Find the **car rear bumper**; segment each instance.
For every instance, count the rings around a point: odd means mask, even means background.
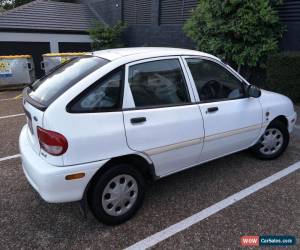
[[[295,111],[291,116],[287,117],[288,121],[288,128],[290,134],[293,130],[296,123],[297,118],[297,114]]]
[[[24,173],[27,179],[32,186],[46,202],[56,203],[77,201],[82,199],[86,186],[97,171],[101,167],[107,162],[107,160],[90,163],[71,166],[61,167],[54,166],[49,164],[45,161],[33,150],[26,133],[27,125],[25,125],[22,130],[19,139],[19,144],[22,161],[22,165]],[[66,180],[65,176],[77,173],[84,173],[85,175],[83,178],[74,180]]]

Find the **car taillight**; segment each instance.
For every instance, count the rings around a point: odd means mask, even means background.
[[[68,148],[68,144],[67,140],[63,135],[56,132],[43,129],[39,127],[37,127],[37,132],[39,141],[41,148],[45,150],[48,153],[52,155],[57,156],[64,154],[67,150]]]

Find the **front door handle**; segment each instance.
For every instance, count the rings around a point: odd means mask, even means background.
[[[209,113],[215,112],[218,111],[218,107],[211,107],[209,108],[208,108],[206,112]]]
[[[146,117],[135,117],[137,118],[133,118],[130,120],[132,124],[134,124],[146,122]]]

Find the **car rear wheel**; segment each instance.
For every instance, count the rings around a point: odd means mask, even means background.
[[[114,225],[122,223],[131,218],[136,212],[142,204],[144,198],[145,182],[141,173],[132,166],[127,164],[120,164],[110,168],[102,175],[98,179],[91,191],[90,207],[93,213],[98,220],[109,225]]]
[[[285,124],[279,121],[275,121],[270,124],[261,137],[257,144],[253,147],[253,151],[256,156],[261,159],[264,159],[269,160],[274,159],[278,157],[284,152],[288,145],[289,141],[289,133]]]

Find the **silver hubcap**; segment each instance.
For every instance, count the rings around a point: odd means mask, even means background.
[[[266,130],[264,134],[261,138],[260,145],[261,143],[260,152],[266,155],[271,155],[276,153],[279,151],[283,144],[283,135],[280,130],[279,130],[275,128],[270,128]]]
[[[138,194],[138,186],[136,180],[130,175],[123,174],[115,177],[108,183],[104,189],[102,196],[102,204],[104,211],[108,214],[112,216],[119,216],[125,214],[133,206],[136,201]]]

